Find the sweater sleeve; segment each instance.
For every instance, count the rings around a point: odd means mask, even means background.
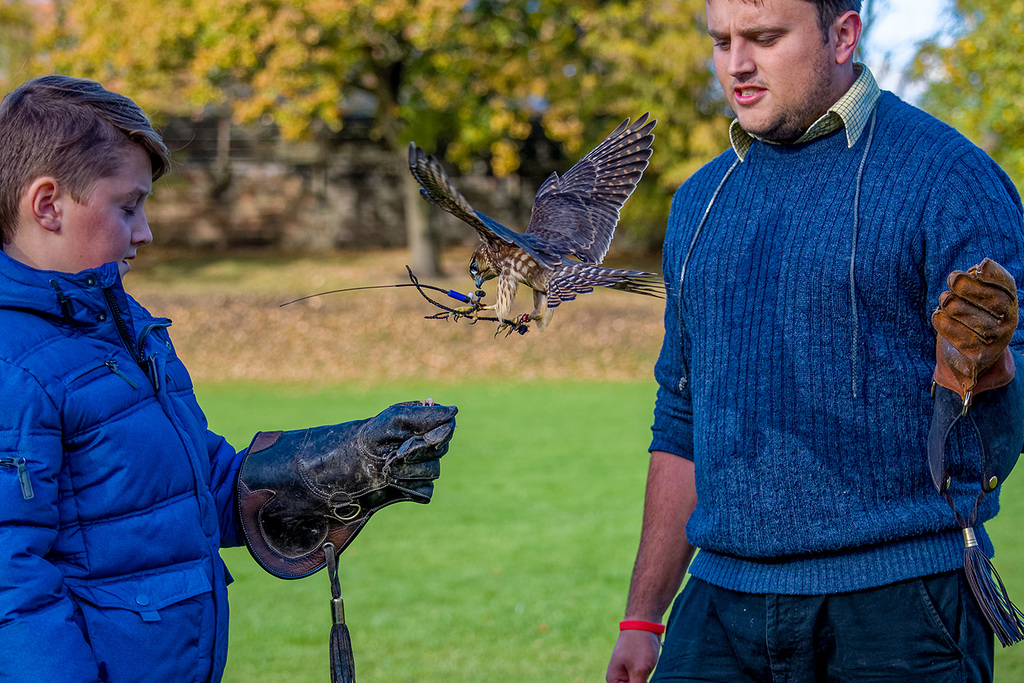
[[[946,280],[949,273],[955,270],[966,270],[988,257],[999,263],[1013,276],[1018,288],[1018,306],[1024,298],[1024,212],[1018,192],[1006,174],[982,150],[972,147],[950,163],[948,173],[933,188],[926,213],[926,247],[925,274],[927,285],[928,316],[937,305],[939,297],[948,287]],[[993,410],[999,414],[1024,415],[1024,405],[1005,405],[1005,401],[1021,402],[1022,391],[992,391],[975,409]],[[1024,349],[1024,311],[1019,311],[1018,326],[1010,343],[1015,359],[1015,383],[1024,382],[1021,374]],[[1010,455],[1015,459],[1024,443]]]
[[[666,286],[666,303],[664,319],[665,333],[661,350],[654,370],[658,388],[652,432],[653,439],[649,449],[669,452],[693,460],[693,424],[688,372],[689,365],[685,358],[689,346],[681,322],[681,309],[680,272],[688,244],[681,228],[685,190],[681,187],[674,198],[663,250],[663,274]]]
[[[0,482],[0,545],[4,550],[0,565],[0,641],[4,646],[4,655],[0,662],[0,681],[46,681],[89,682],[101,680],[97,664],[83,633],[74,619],[74,607],[60,571],[47,558],[55,541],[59,522],[58,504],[58,477],[63,457],[60,413],[40,385],[24,369],[0,363],[0,405],[19,408],[0,411]],[[22,486],[19,478],[27,477],[31,492]],[[19,473],[18,463],[25,465]]]
[[[951,163],[948,172],[933,185],[925,215],[925,274],[927,286],[928,317],[937,305],[940,294],[948,288],[946,278],[954,270],[966,270],[989,257],[1007,269],[1014,278],[1019,289],[1024,288],[1024,212],[1018,192],[1008,177],[983,151],[972,147]],[[1024,352],[1024,315],[1011,343],[1015,351]]]

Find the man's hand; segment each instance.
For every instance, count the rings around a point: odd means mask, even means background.
[[[932,316],[932,324],[938,334],[935,379],[936,383],[958,393],[966,402],[968,394],[1005,385],[1013,376],[1012,360],[1004,357],[1018,322],[1018,301],[1014,279],[1003,267],[994,261],[987,258],[966,272],[956,270],[947,277],[949,290],[940,295],[938,307]],[[992,375],[984,377],[991,368]]]
[[[660,650],[660,642],[658,636],[651,632],[635,630],[625,630],[621,632],[615,645],[606,675],[606,683],[646,683],[657,662]]]

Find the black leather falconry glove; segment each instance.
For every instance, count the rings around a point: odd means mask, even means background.
[[[455,427],[456,407],[436,405],[429,401],[395,404],[371,419],[292,431],[260,432],[255,437],[240,468],[237,495],[240,522],[251,554],[268,572],[282,578],[302,578],[325,566],[322,545],[330,540],[340,553],[353,539],[373,513],[387,505],[404,500],[426,503],[431,499],[434,481],[440,474],[439,458],[445,454]]]

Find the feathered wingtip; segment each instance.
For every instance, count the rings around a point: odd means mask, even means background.
[[[329,645],[331,673],[331,683],[355,683],[354,658],[349,630],[345,622],[344,603],[341,594],[337,567],[335,547],[332,543],[324,543],[323,548],[325,554],[332,595],[331,605],[332,623]]]

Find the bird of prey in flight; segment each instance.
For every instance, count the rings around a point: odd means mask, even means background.
[[[439,161],[412,142],[409,148],[409,169],[421,186],[422,197],[472,226],[483,241],[473,253],[469,270],[478,289],[489,279],[497,278],[496,302],[486,307],[476,303],[458,312],[473,317],[479,309],[492,309],[502,323],[498,330],[521,328],[534,320],[541,331],[549,324],[555,307],[599,286],[657,297],[664,296],[664,284],[659,274],[600,266],[608,250],[623,207],[648,165],[656,122],[644,114],[631,125],[627,118],[606,139],[561,176],[553,172],[537,191],[526,232],[517,232],[476,210],[451,183]],[[534,310],[511,321],[509,317],[519,283],[523,283],[534,291]]]

